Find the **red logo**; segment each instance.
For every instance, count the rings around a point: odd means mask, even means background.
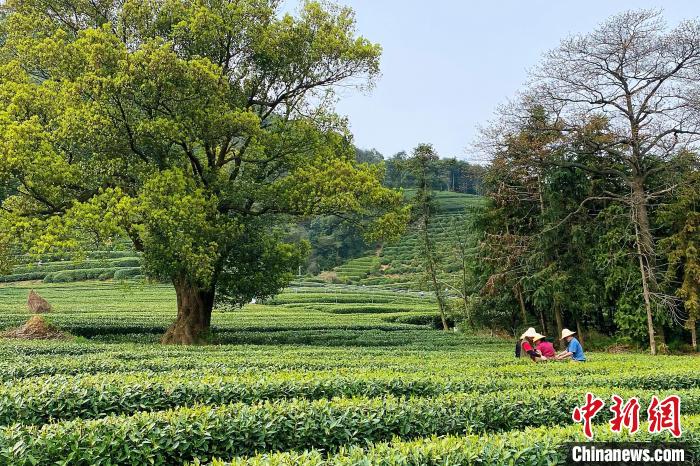
[[[651,433],[658,433],[667,430],[676,438],[680,437],[682,432],[680,424],[680,397],[677,395],[672,395],[661,401],[655,396],[653,396],[649,407],[647,411],[649,422],[648,431]]]
[[[680,424],[680,396],[672,395],[660,401],[657,396],[653,396],[647,410],[649,426],[648,431],[653,434],[660,433],[666,430],[677,438],[683,433]],[[614,415],[609,422],[610,430],[616,433],[622,432],[623,428],[629,430],[630,434],[636,433],[639,429],[639,423],[640,403],[637,397],[632,397],[626,403],[619,395],[612,395],[612,404],[609,409]],[[592,426],[592,420],[605,404],[603,400],[590,393],[586,393],[586,401],[583,406],[575,407],[572,416],[573,422],[582,423],[585,436],[589,439],[593,439]]]
[[[584,435],[591,440],[593,437],[591,425],[591,420],[603,407],[605,403],[600,399],[590,393],[586,393],[586,403],[584,406],[575,408],[572,415],[573,420],[578,423],[583,422]]]
[[[616,433],[620,433],[623,427],[628,429],[631,434],[633,434],[639,430],[639,415],[640,407],[639,400],[635,397],[628,400],[628,402],[623,405],[623,399],[617,395],[612,395],[613,404],[610,409],[614,416],[610,421],[610,430]]]

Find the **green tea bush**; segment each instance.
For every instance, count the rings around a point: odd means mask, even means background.
[[[477,334],[435,331],[431,327],[438,317],[430,293],[401,292],[370,286],[320,284],[299,279],[278,296],[278,305],[248,305],[239,310],[213,313],[212,344],[195,347],[161,346],[158,338],[174,318],[175,296],[171,286],[125,281],[62,283],[0,286],[0,327],[14,326],[26,320],[26,295],[32,285],[56,307],[46,318],[53,324],[84,339],[77,341],[0,341],[0,464],[176,464],[195,459],[206,465],[215,457],[237,464],[416,464],[560,464],[560,442],[581,435],[581,425],[572,425],[571,412],[589,390],[608,403],[594,421],[606,429],[610,394],[639,397],[644,410],[651,395],[680,394],[682,401],[684,439],[695,440],[700,409],[700,358],[606,353],[587,351],[588,363],[537,363],[512,357],[513,340]]]
[[[117,270],[114,274],[114,279],[119,280],[132,279],[142,274],[141,267],[133,267],[131,268],[122,268]]]
[[[27,272],[25,273],[15,273],[7,275],[0,275],[0,283],[17,282],[23,281],[38,280],[43,280],[46,275],[46,272]]]
[[[264,454],[249,458],[239,458],[226,462],[214,459],[211,466],[320,466],[335,465],[344,466],[375,465],[414,466],[477,465],[498,465],[565,466],[569,464],[563,444],[569,442],[586,442],[579,426],[574,427],[538,428],[487,436],[468,435],[462,436],[432,437],[409,441],[395,440],[389,443],[377,443],[366,447],[354,446],[343,448],[331,457],[318,450]],[[646,426],[642,425],[640,431],[633,437],[623,434],[613,434],[604,426],[594,426],[595,439],[602,441],[622,441],[649,442],[650,449],[661,442],[674,443],[669,435],[651,435],[646,430]],[[690,427],[683,443],[687,455],[698,458],[700,454],[700,416],[683,417],[683,425]],[[196,460],[193,465],[201,465],[202,461]],[[693,464],[688,457],[686,464]]]
[[[360,373],[350,376],[320,373],[269,374],[237,372],[231,375],[199,375],[192,371],[170,371],[166,374],[143,373],[107,374],[80,378],[63,376],[30,379],[19,384],[0,388],[0,425],[21,424],[42,424],[54,419],[68,420],[74,418],[86,419],[103,417],[112,414],[131,414],[141,411],[155,411],[196,404],[216,405],[237,402],[253,403],[265,400],[300,398],[312,400],[339,397],[375,397],[388,396],[430,397],[469,392],[484,394],[497,392],[498,396],[506,399],[530,401],[529,397],[520,395],[520,391],[529,389],[526,381],[514,381],[479,376],[427,379],[423,375]],[[700,412],[700,376],[686,377],[695,388],[681,391],[678,384],[668,384],[666,390],[675,390],[682,394],[685,414]],[[563,378],[542,384],[543,388],[569,389],[568,398],[554,397],[557,402],[574,401],[582,399],[573,386]],[[651,392],[643,388],[654,381],[654,375],[627,380],[631,390],[638,390],[633,394],[650,396]],[[484,428],[496,428],[492,422]],[[541,397],[551,399],[551,393]]]
[[[174,464],[189,459],[254,455],[260,451],[284,451],[311,448],[332,452],[345,445],[387,441],[398,435],[407,439],[430,436],[513,429],[533,425],[570,423],[570,414],[565,408],[573,406],[574,397],[534,398],[521,400],[495,395],[464,395],[442,396],[434,398],[399,399],[388,396],[382,399],[293,400],[273,403],[266,402],[252,405],[236,404],[215,407],[201,406],[154,413],[142,413],[129,417],[112,416],[94,421],[77,420],[40,427],[15,425],[0,429],[0,458],[11,464],[52,464],[69,459],[72,465],[86,465],[98,463],[125,464]],[[527,410],[521,409],[525,401],[528,406]]]
[[[210,375],[198,378],[196,373],[169,371],[167,375],[147,374],[109,374],[80,378],[61,376],[32,379],[17,386],[0,389],[0,425],[21,424],[43,424],[53,419],[98,418],[113,414],[131,414],[141,411],[154,411],[196,404],[226,404],[236,402],[254,403],[264,400],[302,398],[313,400],[360,396],[424,396],[467,391],[477,388],[485,390],[488,386],[482,379],[480,388],[469,380],[440,382],[405,376],[397,377],[370,378],[301,373],[295,376],[278,376],[262,377],[258,374],[245,376],[237,373],[229,376]],[[493,390],[504,387],[491,385]]]
[[[119,258],[95,259],[91,259],[80,261],[68,261],[50,262],[42,263],[41,265],[35,264],[20,266],[14,268],[13,273],[18,273],[41,272],[46,273],[73,270],[105,268],[134,267],[141,267],[141,259],[137,257],[121,257]]]
[[[345,305],[330,305],[326,307],[327,312],[335,314],[377,314],[414,312],[416,308],[414,307],[408,307],[403,304],[399,305],[387,304],[347,304]],[[412,323],[410,322],[401,322],[404,323]]]
[[[88,280],[101,279],[107,279],[99,277],[106,277],[110,278],[116,274],[119,269],[115,268],[97,268],[95,269],[89,269],[67,270],[59,272],[55,272],[47,274],[44,279],[44,282],[49,283],[65,283]]]

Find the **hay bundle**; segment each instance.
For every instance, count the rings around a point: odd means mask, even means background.
[[[27,303],[28,307],[31,312],[36,314],[41,313],[46,313],[50,312],[52,308],[49,302],[33,290],[31,290],[28,299]]]
[[[6,332],[2,335],[7,338],[11,338],[33,340],[64,339],[68,337],[67,336],[46,322],[42,316],[34,315],[24,324],[20,327]]]

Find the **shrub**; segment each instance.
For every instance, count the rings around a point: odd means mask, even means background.
[[[114,274],[114,280],[122,280],[127,279],[134,278],[142,274],[141,267],[134,267],[132,268],[122,268],[117,270]]]
[[[415,440],[395,440],[389,443],[379,443],[366,446],[352,446],[342,449],[339,453],[329,456],[318,450],[264,454],[249,458],[236,458],[229,462],[214,460],[210,466],[326,466],[330,464],[341,466],[374,465],[431,466],[483,464],[488,465],[568,465],[563,443],[586,441],[579,427],[546,427],[486,436],[471,435],[423,438]],[[633,439],[626,435],[612,434],[606,426],[594,426],[594,436],[602,441],[616,442],[622,440],[648,443],[650,448],[661,442],[673,442],[669,435],[654,436],[643,426]],[[700,437],[697,432],[700,427],[700,416],[684,417],[684,425],[691,427],[688,435],[683,434],[686,453],[697,458],[700,451]],[[203,464],[197,459],[195,466]]]
[[[100,280],[108,280],[113,278],[116,271],[117,270],[107,270],[99,275],[97,278]]]
[[[38,271],[40,272],[35,272],[19,273],[7,275],[0,275],[0,283],[17,282],[21,281],[40,280],[44,279],[47,273]]]
[[[97,268],[95,269],[89,269],[67,270],[59,272],[55,272],[47,274],[44,279],[44,282],[49,283],[63,283],[81,281],[85,280],[104,279],[110,278],[116,274],[119,269],[115,268]]]

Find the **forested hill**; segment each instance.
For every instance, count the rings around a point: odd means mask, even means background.
[[[358,258],[351,259],[340,265],[318,275],[318,281],[324,281],[362,285],[370,287],[412,290],[429,290],[429,285],[425,283],[422,259],[422,252],[417,229],[412,225],[401,239],[393,243],[381,245]],[[471,268],[471,258],[462,256],[461,247],[467,245],[472,248],[476,245],[477,233],[471,226],[477,215],[486,205],[486,199],[475,195],[443,191],[434,192],[437,208],[437,214],[430,227],[430,235],[435,243],[441,270],[441,276],[447,282],[460,271],[466,258]],[[407,201],[415,194],[415,190],[405,190]],[[472,254],[473,250],[463,251],[468,254]]]
[[[311,245],[311,252],[303,270],[305,274],[315,276],[323,272],[334,271],[337,276],[327,274],[322,277],[327,280],[357,282],[358,272],[360,277],[371,276],[376,281],[384,283],[392,282],[403,283],[405,272],[416,269],[417,265],[413,256],[415,252],[402,254],[402,265],[389,272],[377,274],[373,272],[380,265],[386,267],[389,263],[377,265],[377,256],[373,254],[379,245],[365,243],[360,231],[350,223],[333,216],[323,216],[301,222],[292,233],[295,239],[307,239]],[[453,158],[436,158],[431,164],[430,188],[436,195],[440,214],[463,214],[467,207],[483,203],[483,199],[475,202],[484,191],[483,177],[488,168]],[[412,156],[402,151],[387,158],[375,149],[368,150],[355,148],[356,162],[383,166],[384,173],[383,186],[403,190],[407,204],[418,186],[415,171],[411,166]],[[405,248],[411,245],[415,246],[415,231],[401,239],[397,245],[390,245],[385,260],[393,261],[392,248]],[[415,286],[415,277],[407,278]]]

